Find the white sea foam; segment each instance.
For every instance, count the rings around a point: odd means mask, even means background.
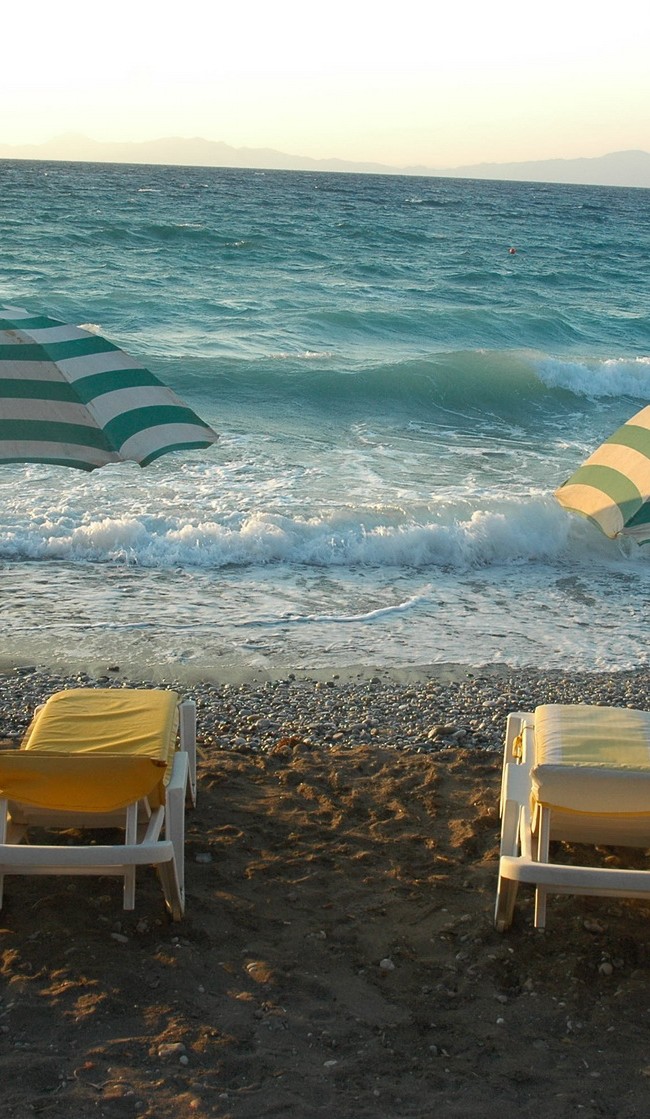
[[[550,358],[536,359],[534,364],[540,379],[549,387],[567,389],[576,395],[591,398],[626,396],[647,398],[650,391],[650,357],[644,357],[608,359],[597,361],[580,362]]]
[[[166,570],[199,568],[209,571],[231,566],[243,568],[289,564],[319,568],[349,567],[466,570],[568,559],[590,563],[595,555],[616,560],[619,550],[585,522],[570,516],[547,495],[532,495],[526,500],[502,500],[458,516],[450,502],[429,510],[429,520],[411,521],[401,509],[347,510],[307,517],[258,512],[217,520],[180,521],[171,515],[84,516],[82,523],[72,524],[70,513],[56,521],[49,517],[22,527],[0,524],[0,557],[115,563]]]
[[[291,360],[298,361],[302,360],[311,361],[317,361],[330,359],[334,357],[334,352],[330,350],[320,351],[305,350],[300,352],[285,351],[275,352],[269,355],[272,360],[281,361]]]
[[[341,624],[372,623],[396,614],[403,614],[426,602],[430,598],[431,586],[429,585],[420,592],[413,594],[403,601],[390,605],[370,609],[359,613],[349,614],[342,613],[334,614],[302,614],[284,613],[280,616],[272,616],[265,619],[261,618],[255,619],[255,626],[261,626],[268,625],[276,627],[279,623],[302,623]],[[247,621],[241,625],[250,625],[251,623]]]

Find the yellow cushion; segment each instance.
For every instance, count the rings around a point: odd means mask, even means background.
[[[0,795],[13,803],[60,812],[111,813],[145,797],[149,798],[152,808],[164,802],[164,776],[167,764],[152,759],[126,756],[39,753],[20,750],[0,751]]]
[[[107,812],[124,806],[147,795],[154,806],[162,802],[176,743],[179,696],[173,691],[87,688],[62,691],[52,696],[34,718],[26,734],[20,751],[0,751],[0,795],[32,806],[67,811]]]
[[[650,712],[631,709],[580,705],[542,705],[535,710],[535,764],[532,771],[532,795],[541,805],[573,812],[623,815],[650,814]]]
[[[173,691],[134,689],[105,689],[81,688],[62,691],[52,695],[33,719],[22,744],[23,749],[43,751],[96,753],[124,753],[167,759],[176,734],[178,695]]]

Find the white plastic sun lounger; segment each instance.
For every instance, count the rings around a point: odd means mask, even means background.
[[[547,895],[564,893],[632,897],[650,897],[650,871],[618,868],[559,864],[550,860],[550,841],[559,840],[574,843],[650,847],[650,712],[585,705],[544,705],[532,712],[514,712],[507,719],[501,798],[501,839],[495,920],[496,929],[504,932],[512,923],[519,883],[535,885],[534,927],[545,928]]]
[[[166,905],[174,919],[180,919],[184,910],[184,805],[194,804],[196,795],[196,722],[194,701],[181,700],[175,692],[152,689],[82,689],[59,691],[37,710],[20,749],[0,751],[0,907],[4,875],[115,875],[124,878],[123,901],[125,910],[135,908],[135,871],[138,865],[155,865],[162,884]],[[66,840],[31,844],[28,831],[36,827],[47,830],[49,840],[61,829],[79,829],[89,842],[71,846]],[[108,845],[93,843],[92,828],[120,828],[124,841]]]

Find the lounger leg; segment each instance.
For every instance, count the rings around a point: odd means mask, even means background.
[[[537,843],[537,861],[547,863],[549,859],[550,827],[550,810],[543,807],[539,809]],[[539,930],[544,930],[546,922],[547,888],[536,883],[535,894],[534,927]]]
[[[123,905],[124,910],[133,910],[135,906],[136,872],[136,866],[124,866]],[[138,812],[138,803],[129,806],[126,813],[125,844],[132,845],[137,842]]]
[[[518,882],[504,877],[499,873],[497,888],[497,896],[494,921],[496,930],[503,933],[509,929],[512,923],[518,888]]]
[[[185,904],[184,871],[184,858],[185,804],[188,781],[189,760],[185,751],[181,751],[175,756],[173,774],[166,791],[165,835],[171,841],[175,857],[170,862],[159,865],[159,873],[167,906],[174,920],[179,920],[183,916]]]
[[[502,932],[506,931],[512,923],[518,888],[518,881],[507,878],[499,872],[497,887],[497,894],[494,920],[497,931]],[[520,805],[514,800],[506,800],[503,809],[500,854],[513,856],[518,854],[519,847]]]

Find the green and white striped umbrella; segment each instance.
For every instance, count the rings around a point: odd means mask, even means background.
[[[608,537],[629,536],[641,543],[650,541],[650,405],[637,413],[602,444],[569,479],[555,492],[555,496],[562,506],[585,515],[595,522]]]
[[[43,462],[91,470],[113,462],[132,460],[144,466],[160,456],[175,450],[206,447],[215,442],[218,435],[153,374],[102,336],[13,306],[0,306],[0,462]]]

